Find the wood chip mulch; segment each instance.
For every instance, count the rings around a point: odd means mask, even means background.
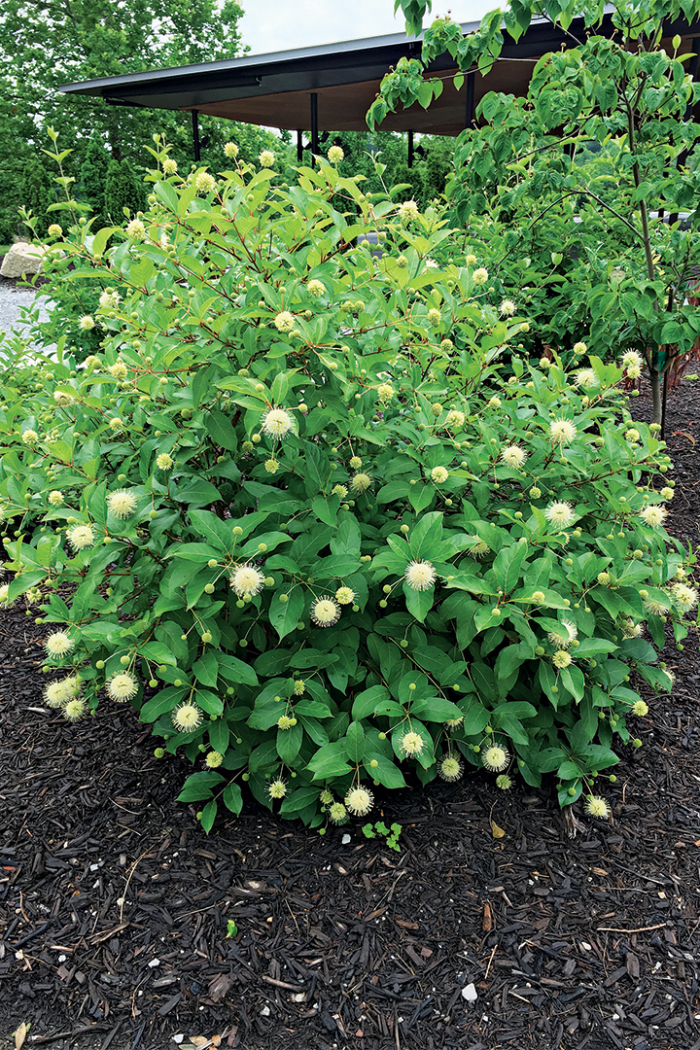
[[[188,807],[173,801],[189,767],[175,759],[155,760],[154,741],[128,706],[101,705],[95,717],[71,726],[41,703],[41,629],[18,607],[3,616],[0,636],[0,1050],[15,1046],[12,1034],[21,1023],[31,1024],[24,1044],[61,1050],[163,1050],[217,1037],[213,1045],[253,1050],[700,1050],[698,955],[700,948],[700,659],[692,636],[681,653],[669,646],[665,657],[679,677],[672,696],[648,697],[651,714],[637,724],[644,748],[624,750],[617,783],[604,789],[615,810],[609,822],[591,824],[578,803],[565,819],[548,789],[499,792],[485,775],[474,773],[459,783],[379,796],[374,818],[402,824],[399,853],[364,837],[358,824],[329,831],[326,837],[280,820],[248,801],[240,819],[221,820],[207,838]],[[670,403],[669,447],[682,472],[673,506],[676,533],[697,542],[699,466],[689,434],[700,431],[700,400],[686,381]],[[227,938],[229,919],[239,931]]]

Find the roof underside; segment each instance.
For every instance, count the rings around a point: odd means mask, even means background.
[[[114,77],[62,86],[64,93],[101,97],[110,103],[175,110],[189,110],[237,121],[291,130],[310,128],[310,96],[315,93],[318,101],[318,128],[322,131],[366,131],[365,114],[378,93],[382,76],[403,56],[419,57],[421,43],[402,34],[333,45]],[[458,71],[449,55],[443,55],[430,66],[430,73],[446,80],[442,95],[426,111],[417,104],[386,117],[381,129],[456,136],[472,120],[474,108],[489,90],[525,96],[534,64],[544,54],[571,42],[571,33],[585,39],[582,25],[573,24],[568,34],[546,21],[535,22],[516,45],[506,33],[502,56],[485,76],[473,71],[473,103],[466,88],[456,91],[451,80]],[[678,30],[684,35],[681,53],[698,50],[691,45],[700,27],[692,34],[687,25],[668,26],[668,39]],[[613,31],[609,15],[600,31],[606,35]],[[476,25],[462,25],[466,33]]]

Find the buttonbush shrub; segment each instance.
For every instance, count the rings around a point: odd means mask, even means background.
[[[681,642],[698,596],[686,577],[694,558],[663,529],[669,461],[656,429],[632,422],[617,386],[623,370],[577,349],[579,367],[523,360],[518,347],[528,323],[513,303],[493,302],[489,276],[439,211],[363,196],[361,184],[324,162],[282,185],[272,167],[236,166],[216,177],[200,167],[184,179],[169,171],[166,151],[155,152],[150,209],[140,218],[96,233],[77,222],[61,245],[70,273],[80,273],[101,345],[85,362],[40,359],[31,382],[5,390],[0,423],[0,487],[11,578],[0,590],[4,604],[43,592],[48,702],[75,720],[102,703],[128,702],[163,742],[157,753],[182,751],[196,766],[179,799],[202,804],[201,823],[209,831],[220,804],[238,814],[245,786],[260,803],[315,826],[371,812],[374,787],[403,788],[409,778],[457,780],[466,767],[490,769],[506,788],[517,774],[534,787],[554,772],[561,804],[573,803],[616,759],[644,707],[631,679],[633,670],[656,689],[670,689],[672,677],[656,660],[667,622]],[[369,230],[382,233],[380,258],[356,241]],[[51,322],[57,339],[64,317],[59,294]]]

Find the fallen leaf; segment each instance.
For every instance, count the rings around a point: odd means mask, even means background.
[[[505,830],[500,827],[492,820],[491,823],[492,834],[494,838],[499,839],[504,837],[506,833]]]
[[[489,903],[485,903],[484,906],[482,924],[482,930],[485,932],[490,932],[492,928],[492,915]]]
[[[26,1038],[30,1025],[24,1022],[22,1022],[14,1033],[14,1040],[15,1050],[21,1050]]]

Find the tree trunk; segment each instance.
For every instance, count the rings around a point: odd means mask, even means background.
[[[650,379],[652,395],[652,423],[661,424],[662,412],[661,383],[661,373],[656,369],[650,369]]]

